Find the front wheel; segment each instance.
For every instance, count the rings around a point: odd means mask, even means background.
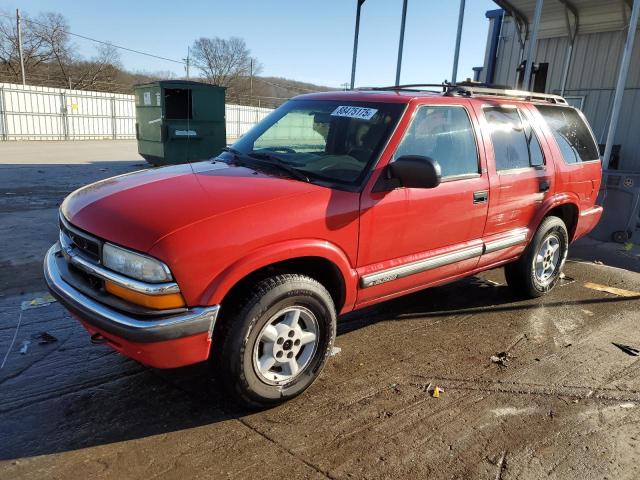
[[[268,278],[258,283],[245,299],[230,307],[238,309],[225,318],[218,340],[221,344],[220,358],[213,357],[211,361],[216,363],[225,388],[246,407],[255,408],[271,406],[297,396],[310,386],[320,373],[326,362],[334,342],[336,327],[336,314],[331,295],[319,282],[306,276],[294,274],[284,274]]]
[[[569,240],[565,223],[558,217],[550,216],[544,219],[530,243],[520,259],[505,266],[505,275],[508,285],[518,293],[531,298],[542,296],[552,289],[558,281],[567,256]]]

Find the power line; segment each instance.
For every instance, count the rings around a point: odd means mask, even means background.
[[[186,65],[184,61],[172,59],[145,52],[114,44],[110,42],[100,40],[90,37],[78,34],[65,30],[59,30],[62,32],[69,35],[87,40],[104,45],[106,45],[126,51],[150,57],[184,65]],[[44,27],[47,27],[48,25],[26,18],[21,18],[22,22],[30,23]],[[13,20],[14,17],[0,12],[0,16]]]

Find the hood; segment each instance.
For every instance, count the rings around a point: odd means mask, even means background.
[[[140,171],[111,178],[83,187],[69,195],[62,204],[61,211],[70,223],[100,238],[143,252],[148,252],[157,241],[176,230],[211,217],[267,203],[276,199],[301,195],[325,188],[292,179],[266,175],[244,167],[233,166],[220,162],[213,163],[209,161]]]

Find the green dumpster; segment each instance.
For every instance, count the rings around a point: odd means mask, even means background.
[[[225,88],[193,81],[167,80],[137,85],[134,90],[136,102],[136,134],[139,154],[152,165],[162,165],[204,160],[216,155],[226,146],[225,109]]]

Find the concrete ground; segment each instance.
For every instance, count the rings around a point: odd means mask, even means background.
[[[23,310],[20,305],[45,294],[40,265],[46,248],[57,239],[57,205],[69,191],[88,182],[142,167],[133,142],[79,142],[36,144],[0,143],[0,363],[0,478],[503,478],[640,478],[640,357],[628,356],[611,342],[640,347],[640,274],[587,261],[568,261],[563,282],[545,298],[525,301],[514,297],[505,285],[501,269],[446,286],[427,290],[342,317],[336,344],[342,351],[332,358],[320,378],[305,394],[282,406],[261,412],[245,412],[226,399],[201,365],[168,372],[150,369],[117,355],[107,347],[90,345],[88,335],[57,303]],[[510,353],[505,367],[491,362],[490,357],[498,352]],[[428,384],[441,386],[445,391],[436,399],[429,393]],[[586,242],[581,258],[594,254]]]

